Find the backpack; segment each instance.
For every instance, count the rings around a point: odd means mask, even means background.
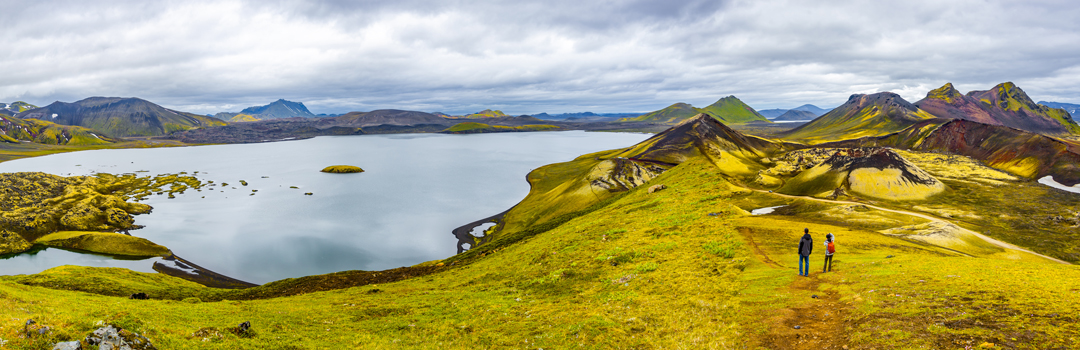
[[[827,245],[827,253],[831,254],[835,253],[835,246],[833,241],[829,241]]]

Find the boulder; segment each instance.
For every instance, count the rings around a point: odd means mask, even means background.
[[[147,338],[140,335],[111,325],[107,325],[96,330],[85,338],[85,342],[91,345],[96,345],[101,350],[157,350]]]
[[[666,185],[660,184],[656,185],[654,185],[649,187],[648,192],[649,194],[661,191],[667,189]]]
[[[83,350],[81,343],[78,341],[69,341],[67,342],[61,342],[56,344],[51,350]]]

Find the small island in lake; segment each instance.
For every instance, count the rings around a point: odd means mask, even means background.
[[[334,166],[329,166],[321,170],[321,172],[328,173],[360,173],[365,171],[362,168],[354,166],[346,165],[332,165]]]

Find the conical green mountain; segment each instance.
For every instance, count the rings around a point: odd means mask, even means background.
[[[811,143],[849,139],[870,136],[878,136],[896,132],[924,120],[934,119],[934,116],[919,109],[895,93],[887,92],[882,92],[868,95],[860,94],[852,95],[846,103],[810,122],[780,135],[784,139],[801,141]]]
[[[708,114],[727,124],[739,124],[756,121],[769,122],[769,120],[734,96],[732,95],[720,99],[714,103],[706,107],[700,109],[701,112]]]
[[[739,124],[756,121],[771,122],[766,118],[734,96],[727,96],[704,108],[697,108],[685,103],[677,103],[660,110],[648,113],[637,117],[619,119],[623,122],[635,122],[639,121],[670,124],[676,124],[702,113],[712,116],[722,122],[730,124]]]
[[[1038,133],[1051,134],[1080,134],[1080,127],[1065,110],[1037,104],[1021,89],[1011,82],[1005,82],[985,91],[972,91],[965,95],[961,94],[950,83],[929,92],[925,98],[915,103],[917,107],[941,118],[970,120],[986,124],[1005,126]]]
[[[162,135],[177,131],[201,127],[226,125],[224,121],[204,116],[170,110],[148,101],[137,98],[92,97],[72,103],[55,102],[47,106],[19,113],[16,117],[23,119],[36,119],[50,121],[58,124],[80,126],[96,130],[115,137],[132,136],[149,136]]]

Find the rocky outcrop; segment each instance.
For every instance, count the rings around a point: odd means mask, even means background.
[[[107,325],[96,330],[85,338],[83,341],[89,345],[97,345],[99,350],[156,350],[157,348],[153,346],[149,339],[136,333],[111,325]]]
[[[944,191],[945,187],[943,183],[908,161],[892,150],[883,148],[855,148],[853,149],[837,149],[830,157],[814,167],[801,172],[789,180],[778,192],[797,195],[832,196],[837,197],[849,193],[864,197],[892,200],[903,200],[924,199]]]

